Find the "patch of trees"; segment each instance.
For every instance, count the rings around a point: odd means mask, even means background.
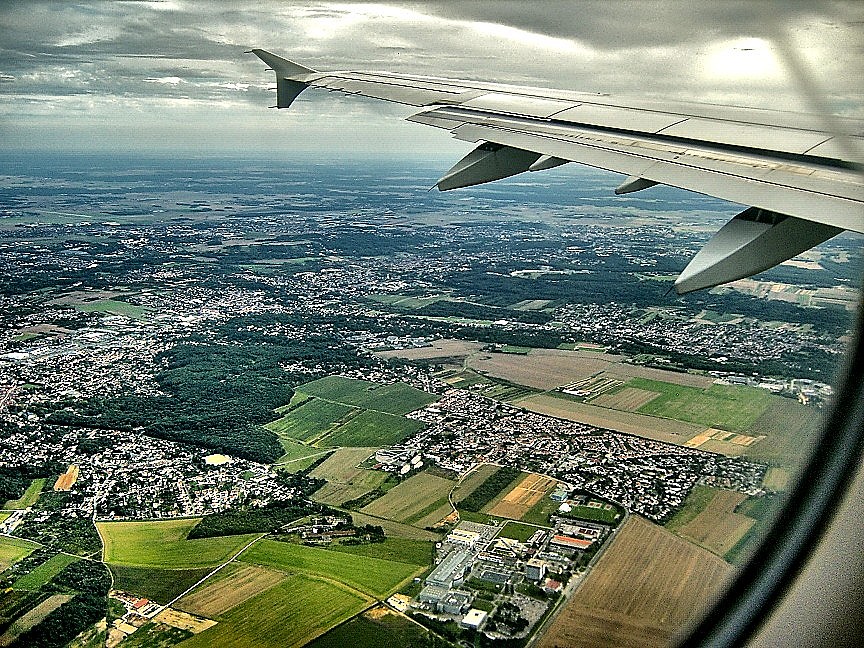
[[[95,527],[89,519],[67,517],[56,514],[45,520],[37,522],[28,522],[15,532],[23,538],[39,542],[57,550],[80,554],[89,554],[101,550],[101,542]],[[40,498],[40,506],[46,495],[54,495],[54,493],[45,493]]]
[[[324,512],[327,507],[304,499],[293,499],[272,502],[262,507],[249,506],[225,511],[206,516],[202,520],[190,533],[188,537],[190,539],[242,534],[272,532],[288,523],[311,514]]]
[[[103,595],[86,592],[79,594],[50,613],[37,625],[21,635],[11,645],[15,647],[25,648],[58,648],[67,644],[85,629],[105,617],[107,609],[107,598]]]
[[[68,589],[83,593],[88,593],[99,596],[107,596],[111,586],[111,577],[107,567],[103,563],[89,560],[81,560],[68,565],[52,580],[50,585]]]
[[[514,481],[519,475],[521,471],[519,469],[510,467],[502,467],[490,476],[477,488],[463,500],[458,503],[458,508],[472,512],[477,512]]]
[[[6,466],[0,467],[0,502],[17,499],[21,497],[29,486],[33,479],[50,477],[65,471],[65,466],[61,468],[59,463],[47,463],[38,465],[26,465],[10,467]]]

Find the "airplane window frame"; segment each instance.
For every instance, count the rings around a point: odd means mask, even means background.
[[[725,591],[716,600],[704,617],[678,645],[705,648],[728,648],[746,645],[762,627],[790,589],[823,538],[838,510],[837,504],[843,497],[859,470],[864,470],[864,345],[864,290],[860,290],[854,336],[842,370],[838,375],[836,396],[825,417],[810,456],[771,527],[748,561]]]

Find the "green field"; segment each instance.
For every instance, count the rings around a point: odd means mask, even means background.
[[[423,427],[423,423],[403,417],[371,410],[366,410],[361,412],[336,429],[330,434],[319,441],[320,445],[329,446],[370,447],[377,446],[394,445]]]
[[[735,512],[757,520],[731,550],[725,554],[724,558],[730,563],[741,566],[745,564],[751,555],[770,529],[785,502],[785,497],[778,495],[769,494],[761,496],[750,496],[735,509]]]
[[[351,414],[357,411],[356,409],[342,404],[314,398],[304,402],[281,418],[266,424],[265,427],[278,435],[280,439],[284,438],[302,441],[309,441],[327,432]]]
[[[706,509],[714,497],[715,489],[707,486],[695,485],[687,496],[683,506],[663,525],[669,530],[675,532],[695,519],[697,515]]]
[[[790,399],[776,398],[766,410],[750,427],[746,433],[755,436],[765,435],[765,438],[747,448],[744,454],[747,458],[785,469],[792,475],[809,455],[817,439],[823,413],[815,408],[806,406]]]
[[[422,571],[422,568],[416,565],[385,560],[324,549],[265,539],[255,544],[238,559],[244,562],[275,568],[290,572],[299,572],[315,576],[319,576],[343,583],[367,595],[378,598],[384,598],[400,587],[402,583]]]
[[[369,604],[370,600],[357,593],[348,590],[336,583],[299,574],[292,574],[282,582],[230,610],[221,617],[220,623],[184,642],[181,646],[191,648],[217,646],[221,648],[245,648],[253,646],[284,648],[300,647],[333,627],[357,614]]]
[[[377,608],[374,614],[362,614],[334,628],[329,632],[308,644],[308,648],[344,648],[349,645],[359,648],[416,648],[420,646],[432,646],[430,634],[424,627],[402,615],[385,608]]]
[[[13,585],[13,589],[20,590],[35,591],[50,581],[68,565],[79,560],[79,558],[65,554],[56,554],[40,565],[16,580]]]
[[[425,566],[432,565],[434,557],[434,543],[430,541],[391,537],[387,537],[386,542],[358,545],[332,545],[327,549],[355,555],[387,560],[401,563]]]
[[[254,538],[256,534],[186,540],[187,535],[201,518],[190,519],[136,522],[108,522],[96,523],[104,542],[104,560],[108,563],[128,566],[147,567],[158,567],[176,569],[205,567],[218,565],[232,556]]]
[[[420,472],[391,489],[381,497],[363,508],[362,512],[410,524],[418,521],[438,509],[448,509],[442,517],[450,511],[447,496],[454,485],[453,481],[424,472]]]
[[[528,355],[532,349],[531,347],[518,346],[510,345],[504,345],[500,350],[501,353],[521,355]]]
[[[123,315],[131,318],[142,319],[146,311],[143,307],[131,304],[127,302],[108,299],[104,299],[75,305],[75,309],[80,312],[107,312],[112,314]]]
[[[582,520],[601,522],[609,524],[614,524],[622,518],[619,513],[614,507],[610,509],[586,506],[573,506],[569,513],[558,513],[562,516]]]
[[[519,523],[519,522],[508,521],[498,534],[498,537],[515,539],[521,542],[524,542],[531,538],[538,529],[538,527],[532,525]]]
[[[13,564],[24,558],[38,548],[38,544],[26,540],[9,537],[0,537],[0,572],[4,571]]]
[[[212,571],[211,567],[192,569],[164,569],[121,566],[116,565],[108,565],[114,577],[114,588],[150,599],[163,604],[169,602],[182,593]]]
[[[557,512],[561,503],[553,500],[548,496],[545,496],[525,513],[520,519],[524,522],[531,524],[548,525],[552,514]]]
[[[292,472],[302,469],[296,466],[301,466],[306,467],[328,451],[320,449],[322,448],[311,447],[305,444],[293,441],[287,438],[279,438],[285,452],[277,461],[277,464]]]
[[[749,429],[753,424],[777,398],[764,390],[751,387],[713,384],[705,390],[658,381],[639,378],[633,378],[624,385],[661,394],[638,409],[639,413],[685,421],[736,432],[743,432]]]
[[[3,507],[5,509],[24,509],[29,507],[36,503],[47,479],[41,479],[34,479],[19,499],[7,501]]]
[[[373,382],[336,376],[329,376],[295,388],[297,392],[340,404],[392,414],[401,415],[417,409],[438,400],[437,396],[416,389],[404,383],[396,383],[389,385],[382,385]]]
[[[355,499],[380,487],[388,477],[388,473],[382,471],[370,470],[356,467],[373,453],[373,448],[342,448],[336,451],[310,473],[311,477],[326,479],[327,483],[311,496],[316,501],[335,506],[341,505],[345,502]]]

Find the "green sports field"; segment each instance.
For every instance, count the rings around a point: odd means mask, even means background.
[[[298,572],[330,579],[343,583],[367,595],[378,598],[384,598],[400,587],[402,583],[424,570],[420,566],[324,549],[265,539],[257,543],[239,557],[242,562],[280,569],[287,572]]]
[[[186,540],[188,534],[201,518],[188,519],[135,522],[102,522],[96,524],[105,544],[103,557],[106,563],[138,567],[158,567],[176,569],[205,567],[218,565],[232,556],[257,536],[254,534]]]
[[[228,611],[215,626],[182,643],[183,648],[219,646],[225,648],[267,647],[280,648],[290,648],[299,647],[360,612],[372,602],[369,598],[341,586],[337,583],[303,574],[292,574],[282,582]]]
[[[736,432],[747,431],[777,397],[764,390],[745,386],[713,384],[706,389],[702,389],[646,379],[636,378],[629,380],[626,386],[661,394],[637,409],[639,413],[685,421]]]

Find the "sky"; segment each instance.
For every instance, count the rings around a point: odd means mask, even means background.
[[[257,46],[320,70],[381,70],[606,93],[622,96],[709,102],[864,117],[864,3],[853,0],[832,2],[769,2],[729,0],[710,2],[588,0],[580,2],[464,1],[356,3],[192,0],[71,2],[32,0],[0,3],[0,154],[24,151],[223,154],[340,157],[452,157],[466,152],[466,144],[451,140],[445,132],[402,121],[416,109],[310,89],[288,111],[267,108],[275,103],[273,76],[256,57],[243,52]]]

